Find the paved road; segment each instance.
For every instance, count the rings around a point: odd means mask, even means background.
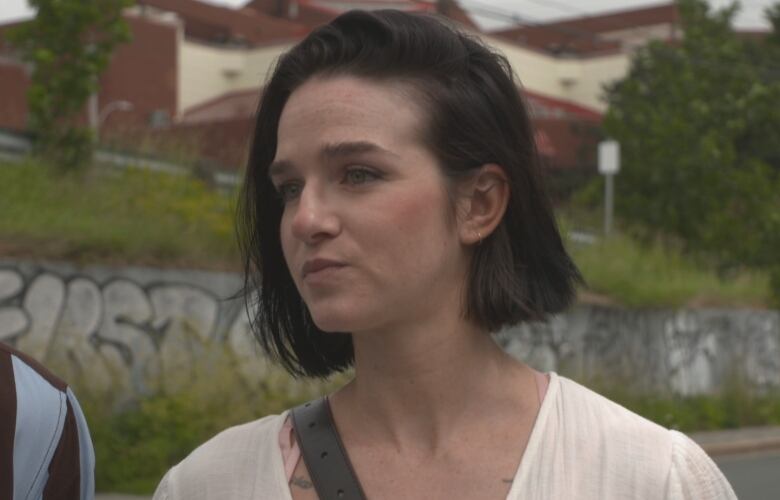
[[[729,456],[716,458],[716,462],[731,483],[734,488],[739,500],[777,500],[780,496],[780,451]]]
[[[96,500],[150,500],[152,496],[141,496],[121,494],[117,494],[97,493],[95,499]]]

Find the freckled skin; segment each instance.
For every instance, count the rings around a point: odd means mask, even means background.
[[[275,185],[293,180],[301,187],[299,194],[286,203],[280,230],[284,255],[295,282],[317,325],[325,331],[371,332],[396,331],[406,323],[446,312],[459,314],[461,289],[468,264],[468,251],[460,242],[456,225],[446,219],[449,207],[444,178],[436,160],[420,141],[424,113],[410,97],[411,93],[399,84],[378,83],[351,77],[310,80],[294,92],[285,106],[280,120],[276,159],[294,164],[292,171],[271,178]],[[387,152],[358,154],[335,160],[322,157],[321,151],[328,145],[356,141],[371,142]],[[314,258],[327,258],[344,262],[346,266],[312,281],[303,278],[302,269],[305,262]],[[379,178],[357,184],[345,181],[344,170],[360,164],[378,172]]]

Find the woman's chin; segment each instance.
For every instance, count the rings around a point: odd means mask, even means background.
[[[315,325],[323,332],[353,332],[362,330],[367,327],[367,318],[363,315],[358,316],[354,314],[337,313],[333,311],[310,311],[311,316]]]

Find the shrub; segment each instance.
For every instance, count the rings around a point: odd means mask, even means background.
[[[330,381],[296,381],[278,368],[268,368],[264,377],[254,382],[247,381],[238,371],[232,357],[222,348],[210,347],[206,357],[211,359],[193,368],[190,385],[174,392],[163,390],[158,393],[128,402],[117,395],[111,400],[92,398],[89,392],[76,389],[88,420],[96,452],[96,487],[98,491],[104,491],[146,494],[152,492],[166,471],[184,458],[199,445],[228,427],[280,412],[333,390],[346,380],[343,375]],[[259,365],[265,361],[258,359]]]

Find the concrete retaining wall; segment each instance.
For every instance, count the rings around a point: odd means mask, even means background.
[[[498,338],[509,352],[541,369],[557,371],[581,380],[597,380],[609,384],[617,384],[632,390],[690,395],[717,392],[735,381],[762,392],[780,389],[780,311],[695,309],[691,310],[636,310],[586,306],[578,306],[544,324],[525,325],[500,333]]]
[[[251,337],[242,300],[229,299],[240,290],[241,278],[235,274],[138,268],[79,267],[58,263],[27,263],[0,260],[0,340],[17,346],[52,367],[69,380],[75,379],[97,391],[125,391],[129,395],[156,391],[161,381],[186,383],[187,374],[217,346],[223,346],[234,367],[248,382],[257,382],[268,370]],[[509,352],[543,370],[554,370],[581,380],[600,379],[643,391],[694,394],[714,392],[735,378],[760,390],[780,389],[780,312],[740,310],[665,310],[643,311],[587,306],[578,306],[544,324],[526,324],[500,333],[496,337]]]

